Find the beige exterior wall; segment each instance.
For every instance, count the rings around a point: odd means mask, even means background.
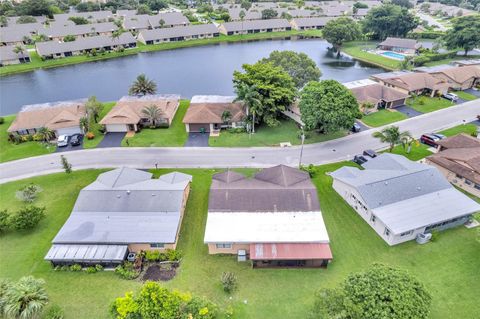
[[[455,81],[449,77],[442,73],[432,73],[431,75],[435,77],[436,78],[441,79],[448,83],[450,88],[453,89],[459,90],[463,90],[471,88],[474,84],[474,78],[471,78],[466,81],[461,83]]]
[[[239,252],[237,251],[242,249],[247,251],[248,255],[249,251],[250,244],[243,244],[245,243],[239,244],[232,244],[231,248],[217,248],[215,243],[209,243],[208,246],[209,254],[235,254],[235,255]]]
[[[434,163],[427,159],[426,158],[426,163],[430,165],[434,166],[439,169],[441,173],[445,176],[450,183],[458,187],[475,196],[480,197],[480,190],[479,190],[474,187],[475,183],[471,180],[470,185],[466,183],[466,179],[462,177],[457,177],[456,174],[445,168]]]
[[[201,39],[212,38],[215,36],[212,34],[201,34],[196,37],[192,36],[188,36],[184,37],[184,41],[194,40]],[[154,44],[170,42],[170,38],[165,38],[163,39],[159,39],[153,40],[153,42]],[[146,44],[146,40],[140,35],[138,37],[138,41],[139,41],[144,44]]]
[[[174,244],[165,244],[163,248],[154,248],[150,247],[150,244],[129,244],[128,246],[128,250],[131,252],[148,251],[148,250],[152,251],[156,250],[163,251],[167,249],[176,249],[176,243],[172,243]]]

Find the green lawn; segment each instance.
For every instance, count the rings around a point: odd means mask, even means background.
[[[344,52],[358,60],[373,64],[389,70],[394,70],[399,69],[401,63],[397,60],[391,59],[377,54],[366,52],[365,50],[375,49],[377,42],[370,42],[360,41],[358,42],[350,42],[343,45],[342,50]]]
[[[463,99],[464,100],[469,101],[473,100],[478,99],[478,97],[472,94],[462,91],[455,91],[454,93],[459,96],[459,98]]]
[[[101,125],[97,123],[97,124],[93,125],[93,127],[89,130],[95,135],[95,139],[89,140],[85,138],[83,143],[83,147],[86,148],[94,148],[102,141],[104,136],[100,131]],[[104,108],[103,109],[99,116],[98,121],[100,121],[112,108],[116,103],[117,102],[107,102],[103,103]]]
[[[434,97],[434,98],[426,96],[419,96],[414,99],[409,97],[407,100],[407,105],[421,113],[427,113],[435,111],[455,105],[456,104],[444,98],[438,97]]]
[[[403,120],[409,118],[404,114],[394,110],[387,110],[383,109],[364,116],[362,117],[361,121],[367,125],[371,127],[377,127]]]
[[[478,311],[478,295],[480,291],[480,283],[477,279],[480,267],[479,248],[476,229],[458,228],[440,233],[438,241],[421,246],[411,241],[391,248],[331,189],[331,178],[325,174],[346,164],[339,163],[322,166],[313,181],[317,186],[323,214],[330,237],[334,260],[327,269],[252,269],[248,263],[237,263],[235,256],[209,256],[203,238],[207,212],[209,186],[212,174],[218,171],[210,169],[193,169],[181,171],[194,175],[193,182],[180,236],[179,248],[185,253],[179,272],[174,279],[164,284],[170,288],[194,293],[211,299],[224,309],[231,304],[235,310],[235,318],[262,318],[305,318],[313,300],[313,294],[318,288],[335,286],[351,272],[365,270],[374,262],[383,262],[407,269],[424,283],[433,296],[432,319],[475,318]],[[93,274],[62,272],[54,272],[43,259],[50,246],[50,242],[69,215],[79,190],[94,180],[100,170],[76,171],[69,175],[63,173],[44,176],[0,185],[0,190],[3,199],[0,203],[0,209],[8,208],[11,212],[23,205],[14,198],[15,191],[30,181],[44,188],[36,204],[47,206],[48,215],[32,233],[8,233],[0,237],[0,276],[13,279],[29,274],[46,279],[51,302],[59,304],[66,312],[66,318],[108,318],[109,304],[114,298],[139,287],[140,282],[120,280],[111,272]],[[230,299],[222,290],[219,279],[223,271],[232,271],[238,276],[239,288]],[[170,170],[157,170],[154,175],[164,174]]]
[[[299,129],[293,120],[281,120],[281,124],[276,127],[270,127],[263,125],[255,128],[255,134],[239,133],[231,133],[226,130],[222,130],[219,137],[209,137],[209,145],[216,147],[247,147],[270,146],[279,146],[279,143],[285,142],[289,142],[293,145],[297,145],[301,144],[301,140],[299,137]],[[321,134],[314,132],[309,133],[305,141],[306,144],[312,143],[316,143],[338,138],[345,136],[346,132],[342,131],[329,134]]]
[[[464,124],[466,125],[461,125],[448,129],[444,130],[440,132],[438,132],[447,136],[453,136],[461,133],[465,133],[469,135],[473,134],[473,133],[477,132],[477,126],[474,124]]]
[[[182,100],[173,120],[172,125],[168,128],[161,128],[153,129],[145,128],[138,132],[131,138],[124,138],[122,142],[122,146],[127,146],[127,139],[128,141],[128,146],[133,147],[166,147],[183,146],[187,139],[188,135],[186,131],[185,126],[182,122],[184,116],[189,106],[189,100]]]
[[[5,162],[23,158],[46,154],[54,152],[56,150],[56,146],[52,145],[46,146],[42,143],[33,141],[29,142],[25,142],[17,145],[8,141],[8,135],[7,130],[15,118],[14,114],[9,116],[4,116],[4,123],[0,125],[0,162]]]

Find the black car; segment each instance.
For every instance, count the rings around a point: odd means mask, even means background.
[[[354,124],[353,123],[352,132],[356,133],[361,131],[361,126],[357,123],[356,122]]]
[[[361,155],[358,155],[354,156],[353,162],[354,162],[359,165],[361,165],[367,162],[368,160],[367,158]]]
[[[70,141],[70,145],[73,146],[77,146],[81,145],[82,141],[82,137],[84,137],[80,134],[76,134],[72,136],[71,135]]]
[[[368,150],[364,150],[363,153],[363,155],[367,156],[371,158],[373,158],[377,157],[378,154],[373,150],[369,149]]]

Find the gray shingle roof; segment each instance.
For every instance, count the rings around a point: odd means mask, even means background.
[[[240,21],[223,23],[222,26],[224,26],[227,32],[235,31],[248,30],[264,29],[275,28],[287,28],[292,27],[286,19],[267,19],[265,20],[251,20],[240,22]]]
[[[293,22],[299,27],[308,27],[325,26],[327,22],[333,19],[335,19],[331,17],[313,17],[309,18],[297,18],[293,19]]]
[[[110,11],[105,10],[105,11],[80,12],[69,13],[55,14],[54,15],[54,20],[58,22],[59,21],[63,21],[67,20],[71,17],[83,17],[93,22],[108,20],[109,18],[113,18],[113,13]]]
[[[17,60],[21,58],[29,56],[29,54],[26,48],[24,46],[24,51],[21,55],[21,53],[15,53],[14,51],[16,47],[16,45],[8,45],[6,46],[0,46],[0,63],[7,61]]]
[[[28,24],[13,24],[6,27],[0,27],[0,42],[10,43],[13,42],[18,42],[23,41],[23,38],[26,37],[31,38],[32,33],[36,33],[37,31],[43,29],[42,24],[38,23],[32,23]]]
[[[118,28],[114,23],[110,22],[105,22],[103,23],[95,23],[80,25],[68,25],[56,24],[50,25],[50,27],[39,30],[39,34],[43,34],[49,37],[62,37],[68,35],[78,36],[79,35],[86,35],[90,34],[97,33],[111,32],[117,30]]]
[[[182,37],[198,35],[203,35],[219,33],[218,29],[216,28],[214,24],[200,24],[202,25],[181,26],[177,27],[165,28],[150,30],[145,30],[141,32],[141,37],[146,41],[156,40],[161,39],[167,39],[175,37]]]

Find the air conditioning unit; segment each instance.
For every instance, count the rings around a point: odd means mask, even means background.
[[[240,262],[245,262],[247,259],[247,255],[246,250],[240,249],[242,250],[238,250],[237,255],[237,261]]]
[[[416,238],[416,242],[419,244],[424,244],[430,241],[432,237],[432,234],[430,233],[419,233],[421,234],[417,234]]]

